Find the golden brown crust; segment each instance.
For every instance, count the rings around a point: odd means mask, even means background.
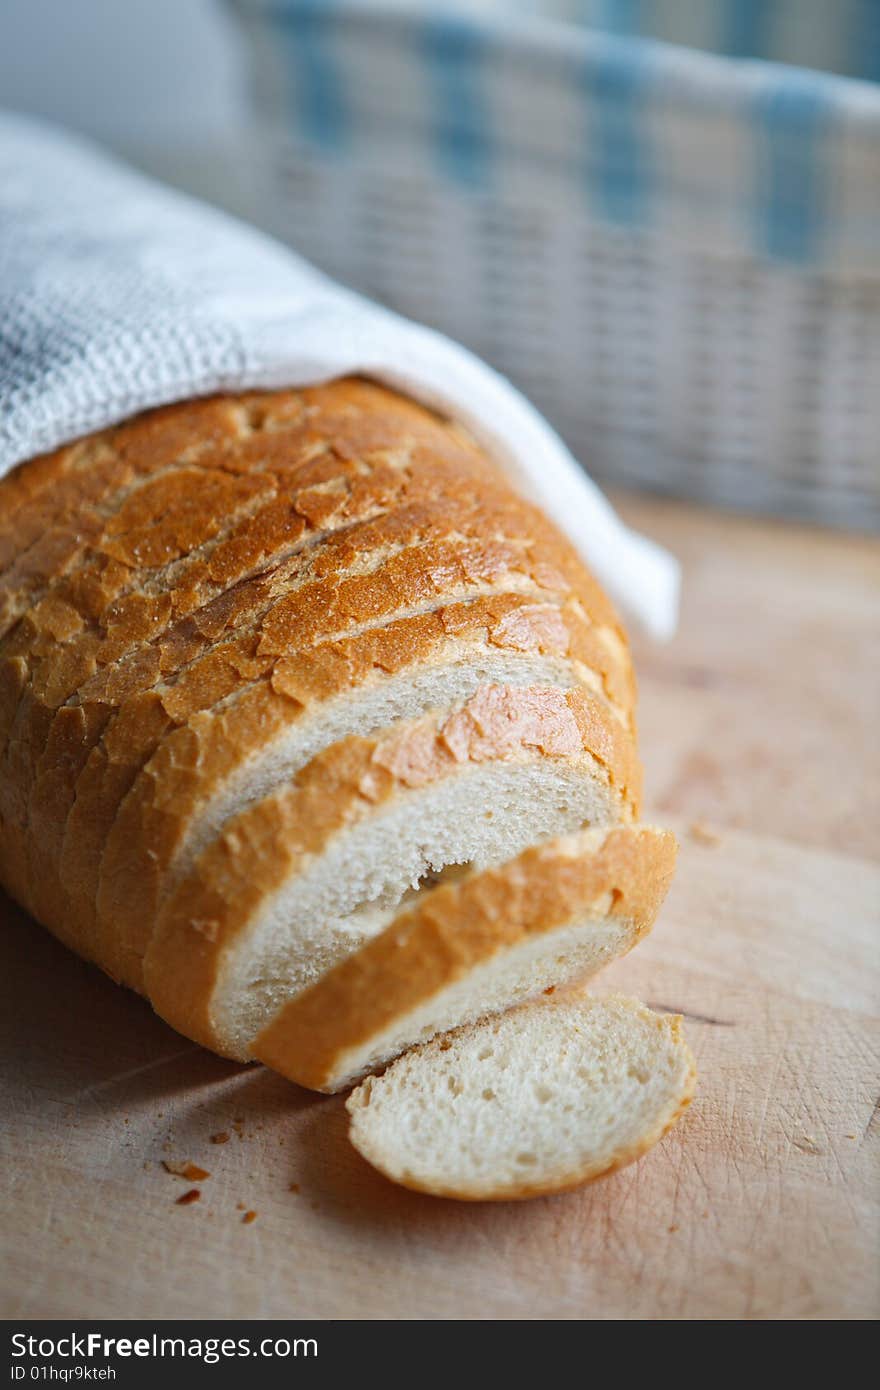
[[[222,1050],[212,1019],[212,1001],[225,954],[267,901],[339,832],[369,816],[396,797],[455,775],[480,762],[559,758],[584,768],[584,775],[606,779],[619,820],[635,817],[638,770],[628,737],[616,731],[600,703],[582,690],[564,691],[554,687],[485,687],[458,712],[412,721],[380,738],[349,737],[318,755],[295,776],[292,786],[267,797],[229,822],[163,908],[154,934],[124,940],[118,972],[136,980],[137,963],[144,954],[145,991],[159,1014],[190,1037]]]
[[[90,573],[101,581],[91,600],[102,598],[102,582],[112,579],[105,601],[125,591],[124,576],[148,579],[155,572],[146,561],[157,543],[160,556],[177,530],[177,510],[169,521],[161,490],[183,470],[197,470],[197,483],[222,484],[242,475],[246,487],[263,489],[279,503],[279,513],[268,512],[255,524],[229,528],[229,515],[196,508],[188,522],[206,530],[204,539],[225,534],[232,548],[223,557],[241,567],[240,549],[267,543],[278,525],[281,539],[302,534],[307,521],[318,528],[329,507],[321,497],[333,479],[330,512],[351,503],[354,515],[380,501],[395,471],[391,461],[403,452],[429,451],[432,470],[451,466],[460,482],[468,470],[487,479],[496,476],[491,464],[457,431],[410,402],[375,385],[349,380],[310,390],[216,398],[166,406],[33,461],[4,480],[0,532],[0,584],[4,600],[31,609],[49,586],[75,579],[79,596],[90,597],[84,577]],[[204,558],[197,535],[189,538],[196,569]],[[133,526],[120,525],[118,517],[128,503]],[[137,542],[149,536],[150,544],[143,554]],[[97,618],[91,602],[84,610]],[[183,582],[182,595],[192,586]]]
[[[151,412],[128,424],[84,438],[49,455],[34,459],[3,480],[0,544],[1,631],[38,602],[48,589],[73,573],[83,560],[100,558],[95,549],[117,504],[140,479],[219,447],[221,440],[237,438],[238,424],[227,399],[196,401]]]
[[[368,1044],[370,1040],[494,955],[594,911],[596,916],[613,916],[633,927],[631,947],[650,929],[674,873],[676,843],[671,833],[644,828],[621,827],[608,831],[590,831],[528,849],[509,863],[474,874],[426,893],[412,910],[399,914],[387,928],[289,1002],[254,1042],[254,1056],[300,1085],[319,1090],[335,1087],[345,1054]]]
[[[188,465],[169,466],[123,496],[123,503],[103,521],[103,531],[89,537],[88,559],[72,574],[57,575],[44,602],[32,602],[23,629],[4,644],[11,655],[22,642],[32,657],[41,649],[51,664],[42,684],[58,689],[79,667],[73,653],[57,654],[57,628],[60,609],[79,660],[101,664],[120,655],[126,643],[141,641],[172,615],[179,616],[258,569],[265,569],[309,535],[328,528],[342,535],[342,551],[350,548],[346,533],[354,521],[386,523],[388,541],[406,524],[413,525],[419,502],[431,504],[421,518],[423,524],[456,508],[494,503],[515,511],[534,540],[547,529],[541,517],[513,496],[481,454],[422,411],[421,442],[412,422],[415,409],[404,402],[403,418],[393,395],[360,383],[339,383],[323,389],[330,399],[320,408],[311,406],[312,427],[307,434],[288,427],[261,436],[258,458],[249,459],[247,437],[235,450],[229,445],[212,471],[213,456],[199,457],[196,439],[184,453]],[[271,498],[255,516],[249,505],[241,524],[230,528],[240,492],[265,494]],[[352,394],[363,397],[360,413],[349,404],[348,438],[332,434],[340,402]],[[377,414],[384,419],[385,455],[374,457],[368,451]],[[560,561],[580,583],[587,578],[563,543]],[[111,451],[112,437],[98,437],[91,454]],[[145,415],[140,427],[148,437],[155,434],[155,420]],[[291,392],[268,398],[275,415]],[[588,597],[609,607],[592,581]],[[122,450],[120,465],[130,463],[131,447]],[[322,551],[338,570],[338,561],[325,546]],[[482,536],[492,533],[490,517]],[[354,548],[366,549],[366,536]],[[222,543],[204,549],[219,536]]]

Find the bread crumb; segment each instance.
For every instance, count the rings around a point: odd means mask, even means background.
[[[188,1205],[200,1200],[201,1194],[199,1189],[193,1188],[184,1193],[176,1199],[176,1205]]]
[[[677,1224],[673,1224],[668,1227],[668,1233],[674,1233],[679,1230],[679,1226]]]
[[[708,847],[717,847],[721,842],[721,837],[714,831],[705,826],[703,823],[695,821],[690,824],[688,833],[694,841]]]
[[[805,1153],[815,1155],[819,1154],[823,1152],[812,1136],[805,1135],[793,1141],[795,1147]]]
[[[236,1209],[240,1211],[245,1211],[245,1204],[242,1202],[238,1202],[236,1205]]]
[[[224,1144],[228,1142],[230,1138],[230,1135],[228,1131],[220,1131],[210,1136],[210,1142],[213,1144]]]
[[[846,1139],[855,1140],[858,1136],[854,1133],[850,1133],[845,1135]]]
[[[293,1193],[300,1193],[300,1184],[296,1182],[290,1182],[288,1190]]]
[[[163,1167],[168,1173],[185,1179],[191,1182],[197,1182],[202,1181],[210,1177],[211,1173],[190,1161],[184,1162],[172,1162],[164,1159],[160,1161]]]
[[[257,1212],[254,1210],[246,1210],[241,1219],[243,1224],[250,1224],[257,1219]]]

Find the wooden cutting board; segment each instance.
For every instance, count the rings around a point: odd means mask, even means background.
[[[627,518],[674,548],[685,562],[685,596],[681,636],[664,649],[637,643],[649,813],[678,829],[683,847],[676,884],[653,936],[601,982],[684,1014],[701,1073],[698,1095],[682,1124],[640,1163],[581,1192],[521,1205],[461,1205],[406,1193],[375,1174],[347,1144],[342,1102],[305,1093],[263,1070],[226,1064],[173,1034],[140,1002],[67,953],[8,903],[0,908],[0,1022],[5,1070],[0,1097],[3,1205],[0,1316],[15,1317],[751,1318],[876,1316],[880,1311],[880,1218],[878,1214],[878,934],[880,871],[877,867],[880,547],[872,541],[714,515],[675,504],[619,499]],[[161,1162],[193,1161],[211,1174],[197,1184],[168,1174]],[[201,1200],[183,1207],[175,1199],[194,1186]]]

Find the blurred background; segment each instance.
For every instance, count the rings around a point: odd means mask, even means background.
[[[880,0],[389,0],[5,0],[0,26],[0,103],[81,129],[153,173],[257,221],[339,278],[467,343],[520,384],[601,480],[729,506],[873,530],[880,521]]]

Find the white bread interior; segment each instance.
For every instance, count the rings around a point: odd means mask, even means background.
[[[676,1016],[659,1016],[637,1001],[618,996],[603,999],[555,995],[443,1036],[398,1058],[382,1076],[368,1078],[349,1096],[350,1139],[362,1155],[389,1178],[415,1190],[465,1200],[512,1200],[561,1191],[602,1176],[639,1157],[664,1134],[688,1105],[694,1090],[695,1068]]]
[[[408,1049],[441,1034],[512,1008],[548,990],[590,977],[630,948],[638,934],[633,924],[625,919],[592,914],[530,939],[479,966],[376,1035],[367,1046],[348,1051],[339,1058],[336,1070],[321,1089],[336,1091],[348,1088],[367,1074],[378,1071]]]

